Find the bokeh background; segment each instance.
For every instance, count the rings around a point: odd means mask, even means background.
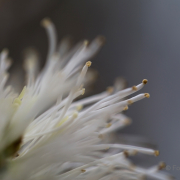
[[[149,1],[141,0],[37,0],[0,0],[0,51],[5,47],[10,50],[10,55],[14,61],[12,72],[17,72],[13,78],[22,77],[21,63],[22,61],[22,53],[25,48],[32,46],[38,50],[41,56],[42,64],[45,59],[48,46],[48,43],[45,31],[39,24],[44,17],[50,17],[57,28],[59,40],[63,37],[69,35],[76,41],[84,39],[92,39],[98,35],[105,35],[107,42],[98,55],[94,58],[92,67],[98,70],[99,74],[98,82],[96,85],[98,91],[102,90],[113,83],[114,79],[119,76],[125,77],[130,86],[138,84],[143,78],[147,78],[150,82],[142,91],[151,93],[151,98],[137,103],[130,108],[127,113],[133,120],[133,124],[121,132],[145,137],[157,144],[161,154],[157,159],[153,158],[154,162],[165,161],[171,168],[169,172],[180,179],[180,170],[173,169],[174,165],[180,168],[180,104],[180,84],[179,80],[180,74],[180,1],[174,0],[153,0]]]

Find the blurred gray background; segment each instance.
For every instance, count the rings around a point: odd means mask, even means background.
[[[180,170],[173,169],[174,165],[180,168],[180,104],[179,106],[180,99],[179,95],[180,89],[180,84],[179,80],[180,74],[180,1],[174,0],[153,0],[149,1],[141,0],[37,0],[6,0],[0,2],[0,51],[6,46],[10,51],[10,55],[14,60],[14,67],[10,70],[17,69],[20,77],[22,74],[20,64],[22,61],[22,52],[26,47],[33,46],[40,52],[42,61],[45,60],[48,44],[46,34],[44,30],[39,24],[43,17],[50,17],[56,26],[58,31],[59,41],[63,36],[71,35],[75,41],[81,40],[85,38],[90,40],[100,34],[106,36],[107,42],[100,52],[93,60],[93,67],[99,71],[99,78],[97,87],[97,91],[104,90],[106,86],[113,84],[114,79],[118,76],[124,76],[130,86],[140,83],[142,79],[147,78],[149,82],[142,92],[148,92],[152,95],[150,99],[146,99],[131,106],[127,113],[133,120],[133,124],[121,132],[146,137],[157,144],[161,153],[158,158],[154,158],[154,162],[165,161],[171,168],[170,173],[180,179]]]

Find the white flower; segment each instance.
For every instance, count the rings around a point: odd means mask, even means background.
[[[152,178],[166,180],[171,178],[169,176],[159,172],[165,165],[162,163],[147,169],[134,166],[126,156],[135,155],[137,152],[157,156],[159,151],[151,149],[122,144],[112,144],[114,132],[130,123],[130,119],[125,116],[122,111],[127,110],[129,105],[144,98],[149,98],[150,94],[146,93],[137,95],[129,99],[123,99],[140,90],[148,81],[144,80],[140,84],[124,90],[116,91],[111,88],[104,92],[78,101],[74,101],[77,97],[84,94],[85,90],[83,86],[86,80],[85,77],[88,69],[91,65],[91,61],[85,62],[97,52],[103,42],[103,38],[97,38],[90,44],[86,41],[80,43],[71,50],[68,49],[66,42],[62,43],[58,50],[56,40],[56,34],[54,26],[49,19],[45,19],[41,22],[46,29],[48,34],[50,44],[47,58],[47,62],[41,73],[36,77],[38,69],[38,64],[36,55],[31,52],[26,58],[25,67],[27,74],[27,86],[25,86],[18,97],[11,88],[5,86],[8,76],[7,71],[10,65],[10,61],[8,59],[7,50],[2,51],[0,59],[0,152],[0,179],[5,180],[48,180],[52,179],[59,180],[83,179],[90,180],[103,180],[118,179],[129,180],[142,179],[147,176]],[[115,87],[121,87],[120,83]]]

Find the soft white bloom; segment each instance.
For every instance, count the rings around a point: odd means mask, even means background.
[[[91,65],[91,61],[85,62],[90,58],[98,51],[104,40],[99,37],[89,44],[85,41],[79,44],[69,51],[67,42],[63,42],[57,49],[56,34],[54,26],[50,20],[46,19],[41,22],[46,29],[48,34],[50,44],[45,67],[38,76],[38,64],[36,55],[32,52],[26,56],[24,67],[27,73],[27,84],[19,95],[15,94],[11,88],[5,86],[8,76],[7,71],[10,65],[8,58],[7,50],[2,51],[0,59],[0,141],[0,180],[72,180],[70,179],[102,180],[118,179],[123,180],[138,180],[147,177],[164,180],[171,179],[168,175],[158,172],[166,165],[162,164],[147,169],[135,166],[128,160],[127,156],[135,155],[137,152],[156,156],[160,153],[156,150],[128,145],[122,144],[113,144],[113,134],[116,130],[125,126],[130,123],[130,119],[125,116],[122,111],[127,110],[129,105],[144,98],[150,98],[148,93],[140,94],[128,99],[126,97],[142,89],[148,80],[143,80],[140,84],[127,89],[121,90],[121,82],[117,83],[114,89],[110,88],[100,94],[89,97],[78,101],[74,101],[77,97],[84,94],[85,90],[82,85],[86,83],[86,74],[88,69]]]

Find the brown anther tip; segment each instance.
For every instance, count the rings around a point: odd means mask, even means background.
[[[98,43],[101,45],[105,44],[106,42],[106,38],[103,36],[98,36],[97,39]]]
[[[136,168],[136,165],[132,163],[131,162],[130,168],[133,170]]]
[[[124,153],[125,157],[128,157],[129,155],[128,151],[125,150],[123,153]]]
[[[157,150],[155,150],[154,154],[155,156],[159,156],[160,152]]]
[[[41,25],[44,27],[46,27],[50,25],[51,21],[49,18],[45,18],[41,21]]]
[[[101,134],[100,134],[97,136],[101,139],[103,139],[103,135]]]
[[[133,85],[132,90],[137,91],[137,87],[135,85],[134,87]]]
[[[128,118],[124,120],[124,124],[127,125],[131,124],[132,120],[131,122],[131,119]]]
[[[82,94],[83,96],[85,92],[85,88],[83,88],[82,90]]]
[[[150,94],[149,93],[145,93],[144,95],[146,98],[150,98]]]
[[[87,171],[85,169],[81,169],[82,174],[83,173]]]
[[[173,180],[177,179],[173,176],[169,176],[169,178],[168,176],[169,180]]]
[[[145,78],[142,82],[143,84],[147,84],[148,82],[147,78],[146,80]]]
[[[166,166],[167,165],[163,162],[161,162],[158,167],[159,170],[161,170],[165,168]]]
[[[128,104],[130,105],[134,103],[133,102],[132,100],[128,100]]]
[[[146,175],[143,174],[141,177],[141,180],[146,180]]]
[[[7,54],[9,53],[9,50],[6,48],[5,48],[1,51]]]
[[[133,155],[137,155],[138,153],[137,149],[136,151],[135,149],[133,152]]]
[[[89,67],[90,67],[92,63],[93,62],[89,61],[85,63],[87,64],[86,65]]]
[[[106,128],[108,128],[112,126],[111,122],[110,124],[109,122],[106,126]]]
[[[84,45],[87,46],[88,46],[89,42],[88,40],[84,40]]]
[[[125,106],[123,110],[125,111],[128,110],[128,106]]]
[[[14,155],[15,158],[20,156],[19,155],[18,153]]]
[[[112,94],[114,90],[113,87],[107,87],[107,92],[111,94]]]

